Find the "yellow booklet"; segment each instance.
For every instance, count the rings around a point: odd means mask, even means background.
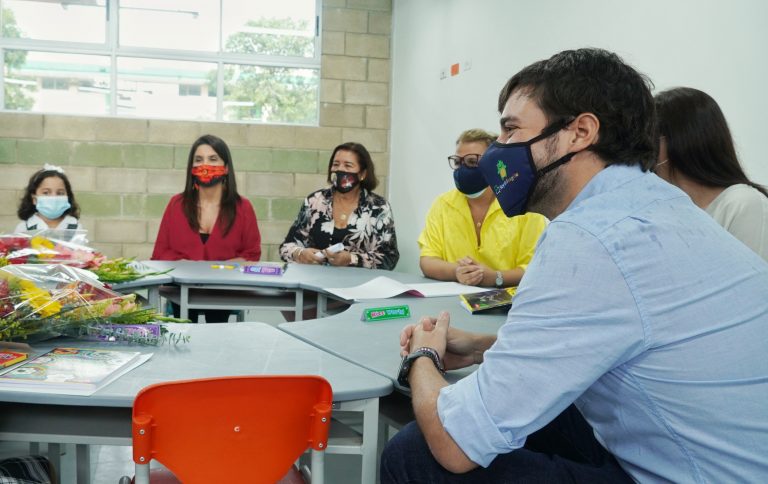
[[[512,303],[513,297],[516,291],[516,287],[503,288],[480,292],[459,295],[460,301],[463,307],[472,313],[489,310],[497,308],[509,308]]]

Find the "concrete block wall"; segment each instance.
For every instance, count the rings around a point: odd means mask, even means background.
[[[322,62],[318,127],[88,117],[0,112],[0,232],[10,232],[19,221],[15,214],[22,191],[31,175],[45,163],[61,165],[70,177],[91,243],[111,257],[129,256],[145,259],[150,257],[162,214],[170,196],[183,190],[189,146],[199,136],[210,132],[227,141],[232,151],[239,192],[253,203],[261,230],[263,260],[278,260],[278,249],[307,194],[326,185],[326,169],[331,150],[344,141],[362,142],[372,154],[381,183],[376,191],[386,197],[387,176],[389,171],[391,0],[324,0],[323,5]]]

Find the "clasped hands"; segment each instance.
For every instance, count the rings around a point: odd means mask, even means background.
[[[455,271],[457,280],[460,283],[473,286],[481,286],[487,274],[489,274],[492,279],[494,277],[493,272],[491,269],[484,265],[467,256],[457,261],[458,266]]]
[[[405,356],[414,350],[421,347],[430,347],[437,351],[443,361],[446,370],[463,368],[481,362],[476,359],[477,353],[472,334],[455,328],[450,327],[450,314],[446,311],[442,311],[437,318],[425,316],[416,324],[407,326],[403,329],[400,335],[400,355]]]
[[[351,252],[344,250],[335,253],[331,252],[327,249],[323,250],[308,247],[300,249],[294,259],[297,262],[305,264],[321,264],[327,261],[330,265],[337,266],[348,266],[351,262]]]

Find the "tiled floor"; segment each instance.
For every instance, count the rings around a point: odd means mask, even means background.
[[[133,476],[133,463],[131,459],[131,448],[116,446],[91,446],[91,483],[96,484],[117,484],[122,476]],[[326,464],[325,482],[335,484],[347,484],[360,483],[360,458],[356,456],[344,455],[326,455]],[[62,484],[76,484],[76,476],[73,462],[68,458],[72,456],[73,448],[65,447],[62,458],[62,467],[59,471]],[[29,454],[29,448],[27,444],[20,443],[0,442],[0,458]],[[157,463],[153,463],[151,467],[155,467]]]
[[[131,447],[93,446],[91,455],[92,463],[92,484],[117,484],[121,476],[126,475],[133,476],[133,463],[131,459]],[[327,455],[326,460],[326,471],[325,482],[333,484],[351,484],[360,482],[360,459],[354,456],[340,455]],[[74,475],[71,481],[62,480],[62,483],[74,482]]]

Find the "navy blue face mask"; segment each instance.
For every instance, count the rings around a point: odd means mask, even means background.
[[[570,118],[552,124],[544,129],[541,134],[525,142],[511,143],[507,144],[494,141],[479,161],[479,169],[495,194],[504,213],[509,217],[523,214],[527,212],[527,205],[538,181],[542,176],[568,162],[577,152],[569,153],[538,171],[535,165],[530,147],[535,143],[551,136],[567,126],[574,119]]]
[[[482,194],[482,193],[488,185],[482,172],[478,167],[468,167],[463,165],[453,171],[453,176],[456,188],[461,192],[471,198],[475,198]]]

